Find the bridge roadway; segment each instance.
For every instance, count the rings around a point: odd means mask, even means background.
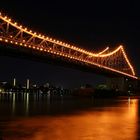
[[[0,46],[1,44],[0,50],[0,54],[3,55],[8,55],[16,57],[18,57],[40,61],[64,66],[71,67],[90,72],[92,72],[108,76],[122,77],[126,77],[130,78],[137,79],[137,76],[135,76],[135,71],[128,58],[123,47],[124,46],[120,46],[113,51],[106,53],[104,51],[99,53],[94,53],[90,51],[71,45],[62,41],[57,40],[33,31],[28,28],[23,26],[1,13],[0,14]]]
[[[128,77],[120,73],[116,73],[112,71],[98,67],[94,65],[78,61],[78,60],[71,59],[66,57],[63,57],[58,55],[46,53],[36,50],[30,48],[26,48],[18,46],[13,44],[9,44],[5,42],[1,42],[0,47],[0,55],[3,56],[17,57],[21,59],[26,59],[34,61],[42,62],[55,65],[62,66],[70,68],[78,69],[78,70],[87,72],[94,73],[109,77],[124,77],[128,78]],[[130,79],[132,78],[130,77],[129,77]]]

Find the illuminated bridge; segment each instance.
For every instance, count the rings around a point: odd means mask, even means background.
[[[123,46],[118,46],[115,50],[111,51],[110,52],[108,47],[100,52],[96,53],[68,44],[63,42],[35,32],[23,26],[9,18],[1,13],[0,14],[0,51],[5,53],[9,51],[10,49],[10,53],[15,52],[19,55],[32,55],[32,59],[34,57],[39,57],[49,61],[54,60],[67,63],[70,65],[72,64],[76,66],[81,66],[81,67],[90,69],[91,71],[93,70],[97,72],[99,71],[103,73],[106,73],[118,76],[121,76],[130,78],[137,79],[137,76],[135,76],[135,72],[133,67],[130,62],[124,49]]]

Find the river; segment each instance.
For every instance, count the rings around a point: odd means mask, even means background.
[[[129,99],[100,99],[88,98],[84,99],[72,98],[63,99],[63,97],[56,100],[46,96],[39,96],[38,98],[28,93],[20,97],[15,94],[4,95],[0,95],[0,140],[140,140],[140,100],[128,98]]]

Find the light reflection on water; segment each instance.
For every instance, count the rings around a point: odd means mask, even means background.
[[[31,95],[28,93],[17,96],[15,93],[7,96],[0,95],[0,113],[1,111],[0,120],[0,134],[2,140],[64,140],[140,140],[139,128],[140,122],[139,120],[140,116],[139,111],[139,107],[140,101],[137,99],[108,99],[97,99],[63,99],[61,98],[57,100],[52,99],[46,96],[43,97],[39,95]]]

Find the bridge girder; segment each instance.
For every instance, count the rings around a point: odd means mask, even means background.
[[[44,35],[38,34],[15,22],[6,16],[3,16],[0,12],[0,42],[4,42],[8,44],[13,44],[14,48],[16,46],[21,46],[16,48],[20,49],[22,47],[27,49],[31,49],[46,53],[46,54],[51,55],[55,55],[63,58],[67,58],[72,61],[77,61],[77,62],[90,65],[94,65],[95,67],[110,71],[116,73],[133,78],[138,79],[136,78],[134,69],[131,64],[124,50],[123,46],[120,46],[113,51],[109,52],[107,52],[109,48],[108,47],[104,50],[98,53],[94,53],[74,46],[55,39],[50,38]]]

